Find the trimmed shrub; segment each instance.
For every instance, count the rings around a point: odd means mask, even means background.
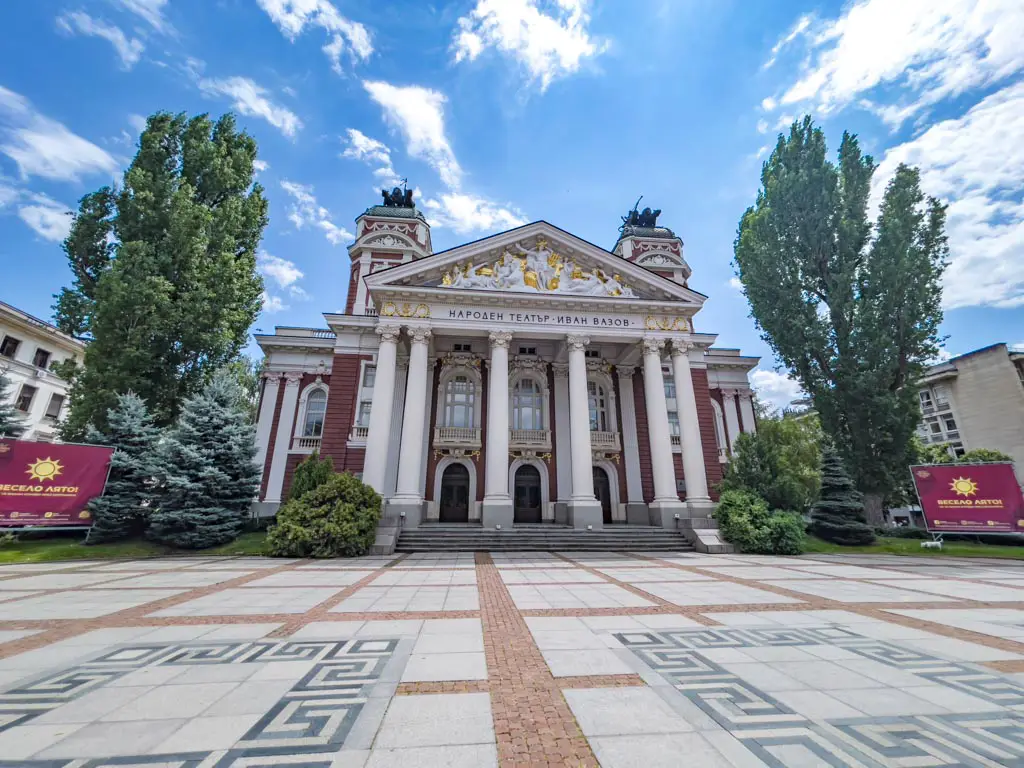
[[[366,554],[373,544],[380,515],[381,498],[374,490],[350,473],[334,475],[325,483],[298,498],[292,498],[278,510],[275,526],[270,529],[267,538],[267,553],[273,556],[313,558],[354,557]]]
[[[820,497],[811,510],[810,533],[826,541],[848,546],[869,545],[875,542],[875,531],[867,524],[862,498],[846,470],[840,457],[831,447],[826,447],[823,454]]]
[[[787,511],[770,511],[766,502],[755,494],[746,491],[732,490],[723,493],[715,512],[723,537],[744,553],[792,555],[803,553],[804,527],[800,516]]]
[[[288,499],[296,499],[328,482],[335,474],[331,457],[320,459],[318,452],[314,452],[296,467],[289,492]]]
[[[908,527],[875,527],[874,531],[877,537],[883,537],[903,539],[920,540],[931,539],[932,537],[928,531],[922,528]]]

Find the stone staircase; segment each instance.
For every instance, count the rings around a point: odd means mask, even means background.
[[[692,551],[694,547],[682,533],[652,527],[632,526],[611,526],[595,531],[578,530],[573,527],[549,524],[533,525],[519,525],[507,530],[484,529],[481,525],[426,523],[417,528],[402,531],[398,537],[395,552],[496,551],[573,551],[596,550],[616,551],[629,550]]]

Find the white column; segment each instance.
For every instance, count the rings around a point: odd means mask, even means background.
[[[431,333],[428,328],[412,327],[407,329],[410,341],[410,356],[403,421],[397,485],[394,501],[411,502],[422,502],[420,491],[420,478],[423,466],[423,436],[427,403],[428,377],[427,367],[428,347]]]
[[[734,453],[735,449],[735,442],[740,432],[738,419],[737,400],[737,390],[733,389],[721,390],[723,398],[723,410],[726,424],[727,438],[730,455]]]
[[[392,411],[394,397],[397,356],[397,342],[401,327],[393,325],[380,325],[375,329],[380,338],[377,356],[375,378],[366,446],[363,473],[363,481],[383,495],[391,428]]]
[[[488,369],[487,434],[485,462],[485,489],[484,504],[489,506],[492,502],[506,503],[510,500],[508,475],[509,463],[509,394],[508,383],[509,375],[508,352],[512,334],[506,331],[496,331],[489,334],[490,348],[490,361]]]
[[[635,371],[634,366],[616,366],[621,402],[623,446],[628,503],[643,504],[641,472],[639,461],[639,445],[636,421],[633,378]]]
[[[573,502],[596,503],[593,485],[593,463],[591,443],[585,350],[590,341],[589,337],[574,335],[569,335],[567,339],[569,354],[569,395],[571,467],[572,491],[571,498]]]
[[[662,367],[662,351],[665,345],[665,339],[645,338],[643,344],[644,378],[647,419],[651,455],[654,486],[654,502],[678,502],[673,455],[672,451]]]
[[[264,383],[264,389],[258,418],[256,439],[257,447],[256,463],[260,470],[261,476],[264,470],[266,457],[269,449],[270,434],[280,388],[281,374],[274,372],[263,373]]]
[[[739,394],[739,401],[743,424],[743,432],[751,434],[756,434],[756,421],[752,401],[752,392],[741,390]]]
[[[689,363],[688,352],[693,346],[691,342],[674,340],[672,352],[673,374],[676,385],[677,408],[680,424],[682,457],[686,487],[686,499],[688,503],[694,502],[699,506],[710,505],[711,501],[708,493],[706,473],[700,428],[693,385]]]
[[[557,487],[557,493],[558,501],[565,502],[569,500],[572,492],[571,475],[569,405],[569,365],[554,363],[552,367],[554,378],[554,399]]]
[[[300,383],[302,374],[298,372],[290,372],[285,375],[286,381],[285,391],[279,416],[265,501],[272,502],[281,502],[281,498],[288,454],[291,443]]]
[[[384,478],[384,489],[381,495],[388,499],[396,493],[400,445],[408,369],[408,358],[398,357],[391,413],[391,423],[388,433],[390,437],[387,452],[387,468]]]

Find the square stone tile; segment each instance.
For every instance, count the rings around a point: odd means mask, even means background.
[[[99,722],[84,726],[52,746],[38,753],[33,757],[45,759],[74,759],[147,754],[185,724],[185,720],[135,721],[133,722]]]
[[[597,569],[602,573],[609,577],[619,581],[633,585],[654,582],[680,582],[713,581],[711,576],[665,567],[631,568],[623,568],[610,567]]]
[[[78,589],[92,585],[118,579],[122,575],[110,574],[86,573],[54,573],[50,574],[27,575],[17,578],[0,580],[0,591],[13,590],[31,591],[36,590]]]
[[[928,597],[925,593],[910,591],[877,583],[856,582],[834,578],[830,579],[765,581],[766,584],[841,602],[856,603],[885,602],[898,602],[917,603],[932,600],[948,600],[953,598]],[[906,587],[910,582],[900,584]]]
[[[474,653],[450,653],[412,654],[401,677],[401,682],[431,682],[487,679],[486,656],[482,651]]]
[[[873,717],[927,715],[948,713],[950,710],[940,705],[895,688],[862,688],[843,690],[840,698],[846,704],[859,710],[865,714]],[[926,692],[931,688],[925,688]]]
[[[119,708],[105,715],[101,719],[108,722],[169,720],[186,719],[196,717],[239,686],[235,682],[226,683],[206,683],[186,685],[159,686],[136,698]]]
[[[993,584],[977,584],[963,581],[920,579],[910,581],[893,581],[885,580],[877,583],[892,586],[897,586],[933,595],[974,600],[982,600],[986,602],[1019,602],[1024,601],[1024,589],[1020,589],[1010,586],[1000,586]]]
[[[481,744],[492,745],[495,741],[489,694],[482,693],[462,694],[412,695],[394,697],[391,701],[374,745],[377,748],[392,748]]]
[[[684,765],[706,768],[734,768],[734,764],[712,746],[700,733],[675,733],[671,734],[650,734],[627,736],[595,737],[590,743],[602,768],[679,768]]]
[[[690,732],[694,728],[658,696],[652,689],[636,687],[565,690],[564,695],[586,737]]]
[[[226,717],[199,717],[189,721],[156,746],[154,753],[177,753],[198,751],[231,749],[261,717],[258,713]]]
[[[254,580],[245,584],[244,588],[289,587],[342,587],[349,586],[372,574],[372,570],[326,569],[304,569],[300,568],[268,575]]]
[[[240,715],[257,714],[262,715],[272,708],[293,686],[294,680],[289,679],[255,680],[250,679],[239,684],[218,700],[202,713],[202,717],[230,717]]]
[[[802,689],[800,690],[775,690],[770,693],[773,697],[799,714],[810,719],[821,720],[863,717],[862,713],[840,700],[841,696],[835,697],[819,691]]]
[[[24,760],[39,752],[51,747],[65,738],[86,727],[86,723],[51,723],[41,724],[36,720],[30,724],[19,726],[0,732],[0,761],[17,761]]]
[[[362,612],[418,612],[479,610],[479,599],[477,586],[377,586],[370,585],[360,589],[330,610],[341,613]]]
[[[422,635],[430,635],[472,634],[482,636],[482,620],[477,618],[463,618],[459,619],[432,619],[423,621]]]
[[[95,618],[171,597],[188,590],[182,589],[147,589],[133,590],[97,589],[82,589],[72,591],[44,594],[11,603],[5,603],[2,608],[3,618],[10,621],[25,620],[74,619]]]
[[[591,629],[571,631],[551,631],[541,630],[532,632],[534,640],[541,651],[550,650],[581,650],[602,649],[607,647],[601,637]]]
[[[370,753],[368,762],[364,763],[366,768],[441,768],[497,768],[498,763],[496,746],[482,744],[439,747],[420,747],[400,749],[375,749]],[[331,768],[340,768],[336,764]]]
[[[553,609],[640,607],[649,607],[655,604],[614,584],[553,584],[549,585],[509,585],[508,590],[517,608],[522,609]]]
[[[154,613],[158,617],[281,614],[303,613],[331,597],[338,591],[334,587],[308,587],[299,589],[279,587],[248,588],[238,587],[215,592]]]
[[[716,581],[705,581],[692,583],[661,582],[649,583],[642,585],[643,590],[674,604],[682,606],[799,603],[798,599],[735,583]]]
[[[484,649],[483,633],[472,633],[440,634],[431,634],[421,633],[413,649],[414,654],[467,653],[475,652],[483,653]]]
[[[100,586],[116,588],[174,588],[179,587],[186,588],[196,588],[218,584],[248,575],[250,571],[232,571],[218,570],[212,571],[187,570],[182,571],[148,572],[127,578],[123,578],[112,584],[108,582]]]
[[[590,650],[585,653],[575,650],[553,650],[541,652],[551,672],[554,677],[561,677],[591,675],[609,675],[633,673],[633,669],[628,665],[613,651],[609,649]]]

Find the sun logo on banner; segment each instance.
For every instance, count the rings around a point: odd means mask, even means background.
[[[953,480],[949,488],[959,496],[969,497],[977,493],[978,485],[969,478],[960,477]]]
[[[34,463],[30,463],[26,473],[30,475],[30,480],[38,480],[42,481],[53,480],[56,476],[61,474],[64,469],[59,460],[54,460],[48,457],[45,459],[37,459]]]

